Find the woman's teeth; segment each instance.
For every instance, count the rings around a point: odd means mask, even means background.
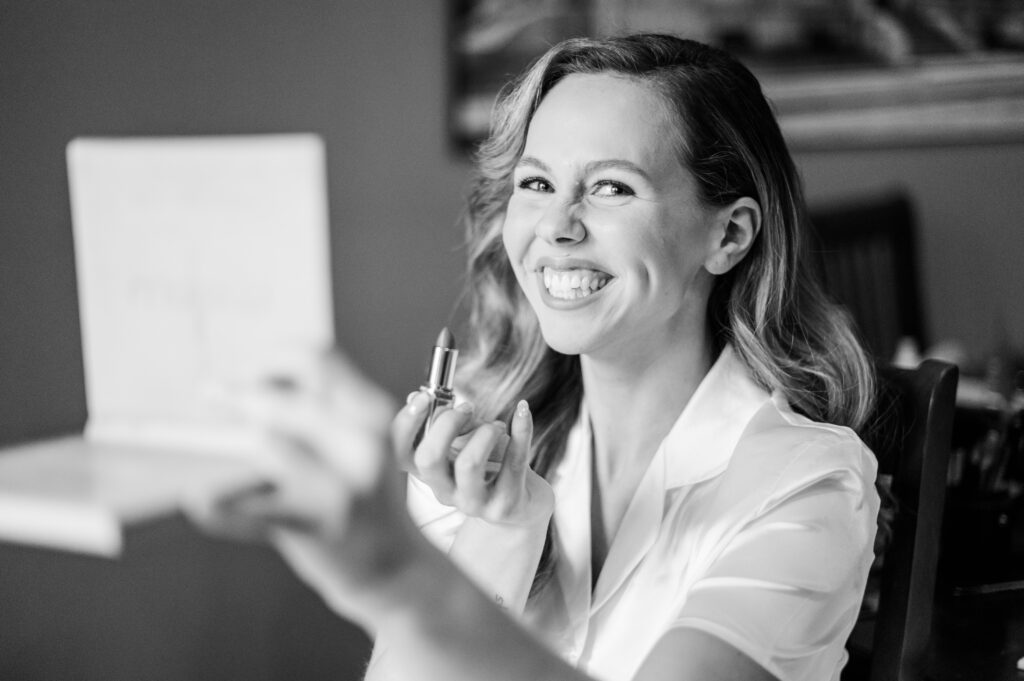
[[[609,275],[596,271],[580,269],[566,270],[556,270],[545,267],[543,271],[544,284],[550,295],[556,298],[570,300],[586,297],[603,288],[609,279]]]

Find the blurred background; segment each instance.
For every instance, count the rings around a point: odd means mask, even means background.
[[[832,2],[763,3],[755,21],[746,2],[468,2],[374,0],[113,1],[0,1],[0,445],[79,430],[87,418],[64,147],[75,136],[104,136],[313,132],[325,138],[327,148],[335,322],[339,344],[396,396],[421,383],[429,347],[441,327],[452,320],[462,279],[463,255],[458,219],[470,172],[467,148],[480,133],[479,99],[493,96],[491,77],[511,73],[500,58],[479,67],[491,46],[517,44],[513,64],[564,33],[624,28],[695,31],[747,55],[774,94],[813,208],[819,209],[897,191],[912,202],[920,312],[929,330],[919,345],[952,344],[954,356],[983,372],[988,356],[1024,346],[1024,139],[1016,25],[1019,3]],[[243,669],[249,678],[358,678],[369,645],[363,635],[335,620],[270,557],[256,549],[214,545],[174,523],[140,539],[129,560],[117,564],[14,547],[0,547],[0,570],[0,678],[231,678]],[[817,96],[811,85],[826,88],[847,76],[855,86],[867,68],[869,90]],[[828,102],[871,102],[870,110],[832,120]],[[933,93],[950,81],[953,118],[940,110],[948,95]],[[965,62],[983,70],[984,79],[959,70]],[[247,581],[253,589],[232,595],[224,589]],[[836,70],[800,73],[809,62]],[[534,18],[509,23],[511,9]],[[969,17],[955,12],[959,4],[976,7]]]
[[[426,350],[454,309],[462,274],[461,231],[457,225],[470,168],[456,108],[467,88],[458,68],[466,61],[448,42],[457,32],[458,8],[439,0],[419,2],[189,2],[87,3],[6,1],[0,8],[0,320],[0,443],[79,428],[86,418],[64,149],[74,136],[315,132],[327,143],[336,322],[338,341],[394,393],[402,395],[421,381]],[[850,142],[849,133],[818,136],[793,146],[812,206],[898,188],[911,196],[916,212],[923,315],[928,320],[930,340],[952,339],[972,354],[985,354],[997,341],[1024,342],[1024,279],[1019,274],[1024,245],[1024,195],[1018,190],[1024,173],[1024,134],[993,132],[980,126],[976,136],[967,128],[908,146],[898,134]]]

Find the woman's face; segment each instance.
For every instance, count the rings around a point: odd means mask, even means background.
[[[704,335],[706,307],[713,277],[703,268],[711,245],[711,216],[698,199],[695,180],[676,155],[679,132],[662,97],[636,80],[609,74],[573,74],[558,82],[542,101],[530,125],[523,154],[514,172],[514,187],[505,218],[503,240],[516,277],[538,317],[545,341],[558,352],[622,358],[624,353],[657,353],[666,346]]]

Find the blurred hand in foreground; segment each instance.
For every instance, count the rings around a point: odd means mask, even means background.
[[[265,484],[241,491],[193,496],[186,504],[186,513],[203,529],[215,535],[251,541],[265,541],[275,546],[295,571],[341,613],[367,626],[376,596],[387,591],[386,584],[402,575],[415,561],[413,554],[423,539],[406,512],[404,478],[392,454],[396,447],[410,448],[418,413],[405,414],[410,423],[392,423],[395,406],[389,396],[347,360],[335,351],[304,370],[293,370],[291,375],[281,375],[251,389],[235,391],[232,401],[245,417],[270,436],[272,464]],[[409,437],[409,442],[393,442],[392,437]]]

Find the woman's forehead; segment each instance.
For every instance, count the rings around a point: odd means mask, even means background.
[[[533,116],[533,120],[555,109],[563,116],[570,112],[586,117],[598,112],[606,115],[623,117],[636,123],[645,122],[656,124],[672,123],[672,112],[665,99],[653,85],[646,81],[626,75],[609,72],[571,74],[561,79],[545,94]]]
[[[648,163],[670,159],[677,161],[677,148],[681,132],[677,116],[661,94],[647,82],[628,76],[610,73],[570,74],[554,85],[541,102],[530,123],[527,133],[525,155],[592,154],[596,156],[622,157],[634,161],[643,160]]]

